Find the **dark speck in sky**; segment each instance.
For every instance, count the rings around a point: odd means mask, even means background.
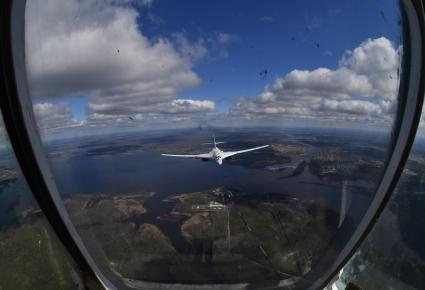
[[[263,80],[265,79],[268,73],[268,70],[266,69],[263,70],[259,72],[261,73],[259,73]]]
[[[380,11],[380,13],[384,21],[387,22],[387,19],[383,11]]]

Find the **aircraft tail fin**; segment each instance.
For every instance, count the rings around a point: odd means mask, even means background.
[[[215,149],[216,148],[218,144],[222,144],[227,142],[221,141],[222,142],[217,142],[215,138],[215,135],[213,135],[213,141],[212,143],[208,142],[203,144],[214,145]]]

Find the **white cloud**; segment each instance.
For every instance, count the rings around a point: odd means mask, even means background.
[[[183,33],[176,33],[169,39],[162,37],[150,39],[143,34],[139,13],[128,4],[129,0],[123,2],[111,0],[34,0],[27,3],[26,16],[26,48],[29,85],[33,98],[43,99],[45,103],[35,105],[34,109],[43,130],[50,131],[77,126],[93,127],[144,122],[168,123],[196,121],[215,111],[215,103],[209,100],[177,99],[182,93],[201,84],[201,78],[192,70],[193,63],[217,55],[224,57],[228,56],[228,46],[240,40],[236,35],[222,32],[215,32],[191,42]],[[231,107],[229,113],[217,115],[222,120],[260,120],[276,118],[350,120],[387,120],[394,111],[398,82],[398,71],[401,47],[396,48],[387,38],[367,39],[352,51],[347,51],[342,57],[336,69],[322,68],[311,70],[294,70],[265,87],[260,94],[250,99],[242,98]],[[87,121],[83,123],[73,117],[70,107],[66,105],[55,105],[48,99],[70,97],[86,96],[89,100]],[[321,25],[321,18],[314,18],[308,28],[315,29]],[[153,1],[138,1],[144,6],[151,6]]]
[[[215,103],[211,101],[207,100],[176,99],[171,102],[163,103],[159,103],[147,104],[140,107],[135,110],[140,113],[172,113],[176,114],[193,113],[201,113],[210,112],[215,109]],[[119,112],[115,112],[110,110],[109,106],[102,104],[89,104],[89,109],[93,112],[97,112],[100,114],[104,114],[117,115],[123,112],[122,107]]]
[[[170,106],[164,108],[164,112],[171,113],[183,113],[204,112],[209,112],[214,111],[215,107],[215,103],[211,101],[206,100],[202,101],[198,100],[183,99],[179,99],[173,101]]]
[[[249,119],[282,118],[327,120],[348,120],[379,121],[389,120],[392,115],[397,97],[398,83],[398,72],[400,56],[402,47],[395,48],[388,39],[382,37],[375,39],[368,39],[352,51],[347,51],[340,61],[338,69],[320,68],[313,70],[293,70],[284,77],[276,79],[274,83],[265,87],[262,93],[251,99],[242,99],[235,103],[230,112],[231,116]]]
[[[367,101],[361,100],[344,100],[340,101],[334,100],[328,100],[324,99],[322,103],[321,109],[326,110],[343,113],[363,115],[376,115],[378,116],[386,113],[388,109],[387,103],[380,103],[378,104]]]
[[[357,95],[368,96],[372,90],[372,86],[369,82],[368,78],[364,75],[358,75],[351,70],[345,67],[343,67],[336,70],[332,70],[325,68],[321,68],[311,71],[303,71],[295,70],[291,72],[283,79],[278,79],[272,89],[276,91],[286,90],[294,95],[315,95],[319,96],[326,95],[331,97],[348,98],[352,95]]]
[[[140,126],[165,125],[174,126],[178,123],[182,123],[188,125],[196,124],[201,118],[202,113],[210,112],[214,110],[215,106],[214,102],[203,100],[178,99],[168,103],[154,105],[157,107],[148,106],[143,113],[139,113],[131,116],[124,114],[116,114],[90,113],[85,121],[79,120],[73,117],[70,106],[64,103],[56,104],[49,102],[34,104],[33,108],[39,128],[44,137],[50,137],[54,134],[61,134],[65,133],[72,134],[78,133],[89,134],[102,132],[107,133],[113,132],[118,128],[123,129],[140,128]],[[165,119],[164,115],[169,115]],[[0,126],[0,136],[2,134]]]
[[[33,106],[35,116],[39,127],[42,132],[47,133],[56,131],[68,128],[82,126],[85,122],[75,119],[72,114],[70,107],[66,104],[61,104],[55,105],[46,101],[45,103],[40,103]]]
[[[210,107],[200,106],[200,101],[175,99],[181,92],[199,85],[202,81],[192,69],[192,61],[202,58],[207,52],[202,43],[191,44],[182,35],[177,38],[177,47],[166,38],[159,38],[154,41],[143,35],[138,26],[138,12],[129,5],[119,5],[117,1],[105,0],[101,1],[89,0],[85,1],[69,0],[35,0],[27,2],[26,17],[26,45],[28,78],[32,97],[41,99],[60,98],[71,96],[85,96],[89,98],[88,113],[93,114],[117,116],[144,112],[149,108],[158,112],[164,111],[168,114],[173,112],[181,114],[179,107],[184,107],[186,113],[204,111],[208,111]],[[142,5],[150,6],[153,1],[140,1]]]
[[[347,52],[340,62],[340,66],[347,67],[355,73],[359,75],[363,75],[367,77],[373,88],[371,94],[382,99],[393,100],[393,101],[397,98],[396,93],[398,86],[398,75],[397,71],[399,66],[400,59],[399,54],[401,54],[401,48],[394,48],[392,44],[387,38],[382,37],[372,40],[370,39],[364,42],[358,47],[352,51],[347,51]]]
[[[86,126],[89,127],[107,127],[124,125],[136,127],[143,125],[162,125],[167,124],[173,126],[177,125],[176,123],[183,121],[190,125],[194,124],[207,113],[213,112],[215,108],[215,102],[204,100],[176,99],[169,103],[161,103],[143,106],[137,114],[131,114],[133,115],[107,112],[107,114],[101,113],[101,109],[97,108],[96,113],[92,113],[88,116]]]

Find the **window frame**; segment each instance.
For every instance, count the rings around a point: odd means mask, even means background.
[[[94,261],[77,232],[70,218],[55,184],[43,146],[38,131],[36,120],[34,115],[27,85],[25,57],[25,10],[26,0],[5,0],[0,3],[0,62],[1,68],[0,91],[0,104],[6,129],[13,149],[23,174],[34,196],[48,221],[65,248],[76,263],[80,271],[84,282],[87,289],[117,289],[104,275]]]
[[[117,281],[112,281],[105,276],[106,271],[102,272],[88,251],[76,230],[66,210],[53,178],[38,131],[27,84],[25,65],[25,8],[26,0],[3,0],[0,5],[0,64],[1,68],[0,83],[0,104],[6,129],[23,174],[44,214],[59,238],[82,272],[87,289],[117,289]],[[405,100],[399,107],[399,113],[393,133],[394,138],[385,172],[370,206],[352,235],[328,271],[312,284],[309,289],[320,289],[326,286],[354,254],[373,227],[388,202],[402,172],[414,140],[421,116],[425,86],[425,33],[424,4],[422,0],[399,0],[403,16],[404,41],[402,72],[399,93]]]

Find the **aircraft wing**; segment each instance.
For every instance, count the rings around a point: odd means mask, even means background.
[[[161,154],[162,156],[177,157],[190,158],[207,159],[212,159],[212,157],[210,153],[205,153],[207,154],[188,155],[183,155],[167,154]]]
[[[264,145],[262,146],[256,147],[242,150],[238,151],[234,151],[224,152],[224,156],[223,159],[238,154],[243,153],[260,149],[268,147],[270,145]]]

